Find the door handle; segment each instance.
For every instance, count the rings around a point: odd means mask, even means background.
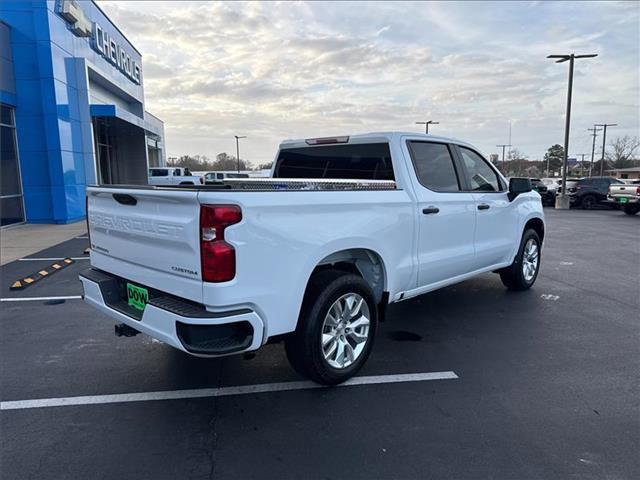
[[[114,193],[112,196],[119,203],[124,205],[135,206],[137,203],[137,199],[131,195],[127,194]]]
[[[478,210],[488,210],[490,207],[490,205],[486,204],[479,204],[477,207]]]
[[[439,208],[435,207],[427,207],[429,208],[424,208],[422,211],[423,214],[436,214],[439,212]]]

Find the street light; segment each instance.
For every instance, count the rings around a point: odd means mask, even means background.
[[[424,121],[420,122],[416,122],[416,124],[421,124],[425,125],[425,134],[428,134],[429,126],[429,125],[433,125],[441,123],[439,122],[430,120],[425,122]]]
[[[236,144],[237,156],[236,155],[237,161],[237,172],[240,173],[240,165],[239,146],[239,139],[248,138],[245,136],[240,136],[234,135],[234,136],[236,140]]]
[[[592,58],[597,56],[597,54],[576,55],[572,53],[573,54],[561,55],[548,55],[547,58],[558,59],[555,63],[562,63],[569,60],[569,74],[568,85],[567,104],[565,128],[564,147],[564,153],[562,179],[562,188],[560,197],[556,199],[556,209],[569,209],[569,199],[566,193],[566,180],[568,165],[568,156],[571,106],[574,64],[574,60],[582,58]]]

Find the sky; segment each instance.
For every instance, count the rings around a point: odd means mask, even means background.
[[[607,131],[607,139],[620,135],[640,135],[640,2],[426,2],[416,3],[284,2],[280,3],[138,2],[99,1],[103,9],[142,54],[146,109],[164,120],[167,157],[202,154],[212,158],[221,151],[235,155],[235,135],[247,135],[241,142],[241,156],[256,164],[271,162],[281,139],[318,137],[381,131],[423,131],[416,121],[433,120],[441,123],[430,128],[430,133],[458,138],[474,144],[486,155],[502,151],[495,145],[509,143],[509,124],[513,147],[532,160],[541,159],[549,145],[563,144],[568,72],[568,63],[556,64],[546,55],[598,53],[598,58],[576,60],[571,121],[570,156],[586,153],[590,159],[592,138],[587,130],[595,123],[618,123]]]

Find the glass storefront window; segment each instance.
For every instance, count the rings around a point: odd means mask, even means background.
[[[6,105],[0,104],[0,226],[4,226],[17,223],[24,222],[24,213],[20,172],[17,151],[15,129],[14,112],[12,107]]]

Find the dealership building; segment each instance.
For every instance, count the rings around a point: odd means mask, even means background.
[[[2,226],[24,222],[41,223],[69,223],[85,218],[85,189],[87,185],[121,183],[146,184],[148,166],[165,165],[163,122],[144,110],[144,74],[141,54],[96,4],[90,1],[44,0],[13,2],[3,0],[0,4],[0,188],[0,216]]]

